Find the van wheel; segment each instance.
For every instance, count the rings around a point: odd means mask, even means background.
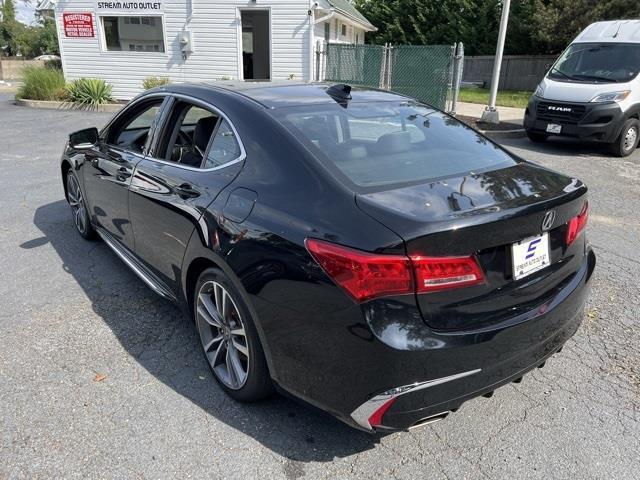
[[[208,268],[200,276],[196,285],[194,299],[194,311],[195,321],[206,359],[216,380],[227,394],[236,400],[244,402],[258,401],[273,393],[273,386],[263,350],[249,309],[240,293],[224,273],[216,268]]]
[[[546,141],[548,137],[548,135],[537,133],[530,131],[527,130],[526,133],[527,137],[532,141],[536,143],[541,143]]]
[[[612,145],[614,154],[619,157],[626,157],[632,154],[637,147],[640,139],[640,123],[637,119],[631,118],[625,122],[619,137]]]

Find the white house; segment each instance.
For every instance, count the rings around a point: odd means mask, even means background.
[[[112,84],[115,98],[127,99],[142,91],[142,80],[151,76],[169,77],[173,81],[213,81],[223,79],[258,80],[281,79],[313,80],[315,50],[319,42],[364,43],[365,33],[376,29],[348,0],[193,0],[147,1],[41,0],[41,8],[54,6],[64,73],[68,80],[84,77],[101,78]]]

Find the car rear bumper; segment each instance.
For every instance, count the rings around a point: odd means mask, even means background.
[[[526,318],[514,319],[510,324],[479,331],[441,334],[441,343],[433,342],[434,334],[430,334],[431,341],[423,344],[425,348],[420,351],[398,351],[395,361],[397,366],[397,382],[380,391],[356,407],[345,420],[358,428],[371,431],[403,430],[441,418],[458,409],[465,401],[478,396],[491,393],[498,387],[520,379],[526,373],[544,363],[548,357],[559,351],[567,340],[575,333],[582,320],[584,303],[588,292],[588,284],[595,265],[595,255],[590,248],[580,270],[564,288],[551,300],[540,306]],[[372,428],[367,419],[381,406],[393,398],[391,405],[382,417],[381,425]]]
[[[552,136],[572,137],[587,141],[610,143],[615,141],[625,120],[625,115],[616,102],[604,103],[574,103],[546,100],[534,96],[533,95],[525,112],[524,127],[528,132]],[[559,134],[546,132],[549,124],[561,125],[561,130]],[[566,113],[561,109],[570,109]],[[547,110],[553,107],[557,110]]]

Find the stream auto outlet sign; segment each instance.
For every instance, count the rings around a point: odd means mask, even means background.
[[[98,2],[97,5],[98,9],[102,9],[115,10],[119,9],[132,10],[159,10],[161,7],[161,2]]]

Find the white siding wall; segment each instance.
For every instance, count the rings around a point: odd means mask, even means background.
[[[180,52],[179,35],[187,20],[187,10],[188,0],[177,0],[162,2],[161,11],[137,11],[130,14],[159,15],[164,17],[166,53],[114,51],[104,51],[99,15],[126,14],[127,10],[97,10],[97,2],[81,0],[58,0],[56,8],[56,15],[65,75],[68,80],[84,77],[102,78],[113,85],[114,97],[128,99],[140,92],[142,80],[149,76],[168,76],[174,81],[200,82],[218,80],[224,77],[236,79],[241,75],[240,67],[239,8],[269,8],[271,12],[272,62],[272,79],[287,79],[292,75],[299,80],[309,80],[309,33],[308,0],[262,0],[256,4],[250,1],[224,0],[193,0],[193,17],[187,28],[193,32],[193,52],[185,62]],[[95,38],[65,38],[62,16],[63,12],[92,12],[94,19]]]
[[[339,17],[335,17],[315,25],[314,32],[315,40],[325,40],[325,24],[329,23],[330,29],[329,42],[335,43],[364,44],[365,34],[365,30],[345,21],[342,21]],[[347,36],[342,36],[342,24],[346,25],[347,31]]]

